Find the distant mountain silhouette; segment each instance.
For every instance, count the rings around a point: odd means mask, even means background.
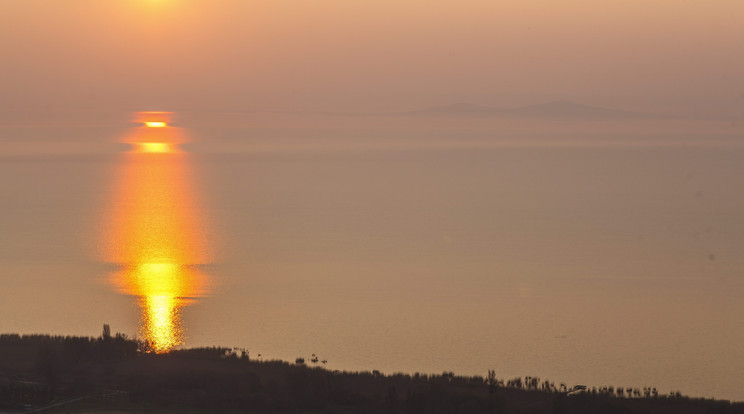
[[[654,118],[660,117],[658,115],[646,113],[628,111],[574,103],[567,101],[554,101],[546,103],[522,107],[509,110],[507,111],[514,115],[533,117],[549,117],[572,118]]]
[[[418,110],[394,114],[401,116],[455,117],[505,117],[571,119],[642,119],[663,118],[664,116],[654,114],[621,110],[581,104],[567,101],[554,101],[541,104],[512,108],[496,108],[466,103],[456,103],[447,105],[431,107]]]

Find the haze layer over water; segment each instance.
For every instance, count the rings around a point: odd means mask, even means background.
[[[121,145],[122,137],[138,137],[126,142],[163,143],[142,127],[128,132],[126,121],[4,128],[5,148],[0,161],[0,190],[3,196],[0,274],[8,286],[0,294],[1,331],[97,335],[103,322],[128,335],[142,333],[162,351],[184,340],[187,346],[220,345],[246,347],[253,357],[288,359],[317,353],[331,368],[483,374],[493,368],[501,376],[533,375],[574,384],[652,387],[697,395],[742,399],[743,259],[739,251],[744,233],[744,196],[738,178],[744,176],[744,153],[737,133],[681,127],[568,126],[563,124],[517,127],[506,122],[438,120],[185,114],[183,120],[193,140],[180,146],[181,152],[131,152],[131,145]],[[110,289],[112,273],[119,289]]]

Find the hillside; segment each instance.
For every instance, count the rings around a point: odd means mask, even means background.
[[[206,348],[179,350],[164,354],[148,353],[146,344],[118,335],[100,338],[0,335],[0,412],[41,411],[52,413],[105,412],[194,413],[436,413],[678,413],[744,413],[744,404],[688,398],[675,393],[664,396],[649,388],[640,390],[567,386],[532,377],[502,380],[491,370],[484,376],[465,377],[445,372],[440,375],[404,374],[384,375],[378,372],[344,372],[327,370],[318,365],[317,358],[306,362],[301,357],[294,362],[253,360],[247,351],[227,348]]]

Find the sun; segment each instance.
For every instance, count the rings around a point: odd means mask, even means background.
[[[165,142],[142,142],[140,143],[136,143],[136,152],[145,153],[171,153],[175,152],[174,144],[169,143]]]

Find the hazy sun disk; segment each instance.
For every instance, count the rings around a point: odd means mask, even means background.
[[[143,124],[149,127],[165,127],[172,121],[174,113],[166,111],[142,111],[134,113],[133,121],[139,124]]]
[[[174,153],[179,151],[179,145],[185,141],[182,130],[168,125],[173,118],[173,114],[169,112],[140,112],[135,115],[134,120],[140,127],[134,129],[133,131],[124,141],[133,145],[135,152],[155,154]]]
[[[141,333],[155,352],[164,352],[182,343],[184,339],[181,317],[182,308],[205,294],[208,286],[207,277],[197,269],[210,260],[204,241],[206,237],[196,195],[193,190],[187,153],[166,151],[174,144],[167,142],[137,142],[142,132],[135,132],[134,145],[145,150],[124,154],[106,236],[108,261],[119,264],[122,269],[113,275],[113,283],[121,292],[137,297],[141,310]],[[155,157],[148,155],[155,152],[164,153]],[[148,135],[148,139],[159,138]],[[168,131],[170,127],[159,131]]]
[[[142,153],[171,153],[176,151],[175,144],[164,142],[144,142],[140,143],[135,143],[135,151]]]

